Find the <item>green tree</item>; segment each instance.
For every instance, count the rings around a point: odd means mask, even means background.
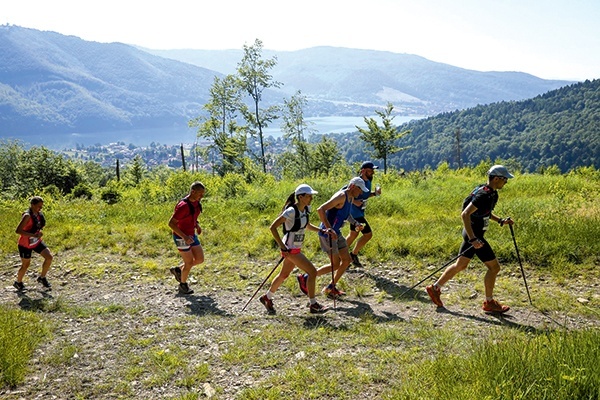
[[[313,163],[313,157],[314,147],[306,141],[305,135],[314,133],[314,129],[311,129],[308,122],[304,117],[304,109],[307,104],[307,98],[299,91],[288,100],[284,100],[281,129],[284,133],[283,138],[291,140],[293,149],[282,154],[280,158],[285,158],[285,168],[289,169],[287,174],[296,177],[302,177],[314,172]]]
[[[370,145],[374,150],[369,152],[374,158],[383,159],[384,167],[384,173],[387,172],[387,161],[389,156],[400,151],[406,150],[409,147],[399,147],[395,144],[397,140],[409,134],[410,130],[399,132],[396,127],[392,122],[395,117],[391,115],[395,106],[388,102],[385,111],[376,110],[376,114],[381,117],[383,126],[379,126],[377,122],[374,118],[370,118],[364,117],[367,128],[356,127],[360,133],[360,139]]]
[[[337,143],[333,139],[323,136],[320,142],[316,145],[314,153],[314,162],[312,166],[313,177],[319,174],[328,175],[335,164],[340,161],[341,158]]]
[[[3,193],[12,187],[14,187],[16,183],[15,167],[18,163],[24,150],[21,144],[16,141],[8,141],[2,140],[0,143],[0,188]]]
[[[277,88],[281,86],[280,82],[275,81],[270,73],[271,69],[278,63],[276,57],[268,59],[263,59],[262,55],[263,43],[257,38],[252,46],[244,45],[244,55],[237,68],[237,72],[239,76],[243,90],[249,94],[253,101],[253,110],[244,110],[244,116],[246,120],[251,128],[250,132],[252,136],[258,135],[260,148],[260,153],[259,160],[262,166],[263,172],[266,172],[266,167],[265,148],[263,130],[274,120],[278,118],[279,107],[275,105],[270,106],[265,109],[261,108],[262,95],[264,90],[270,88]]]
[[[31,149],[21,152],[16,164],[12,168],[14,175],[13,188],[16,195],[27,196],[54,185],[62,194],[68,194],[81,180],[79,173],[73,162],[54,152],[44,147],[32,147]]]
[[[144,177],[146,170],[146,166],[140,155],[136,155],[132,160],[131,166],[128,169],[128,175],[135,186],[137,186],[141,182]]]
[[[83,182],[92,187],[97,186],[103,187],[110,179],[114,179],[116,176],[114,169],[105,167],[98,163],[93,161],[84,161],[78,160],[76,163],[81,176]]]
[[[244,166],[244,156],[247,150],[246,127],[238,124],[238,113],[244,113],[246,108],[241,99],[242,95],[240,81],[233,75],[228,75],[222,79],[216,76],[210,90],[210,100],[203,107],[209,116],[195,118],[189,122],[189,126],[198,128],[198,136],[208,139],[212,142],[208,150],[204,155],[210,158],[210,152],[214,150],[217,154],[221,161],[220,165],[213,164],[213,168],[222,176],[230,172],[243,172]]]

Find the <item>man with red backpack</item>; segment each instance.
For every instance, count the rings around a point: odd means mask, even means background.
[[[196,181],[191,185],[189,194],[177,203],[168,224],[172,231],[174,241],[182,258],[182,263],[177,267],[170,268],[170,271],[179,283],[179,293],[185,295],[192,294],[193,290],[189,288],[187,281],[191,268],[196,265],[201,264],[204,260],[203,248],[198,238],[202,231],[198,222],[198,218],[202,212],[202,205],[200,201],[203,197],[205,192],[205,186],[200,182]]]

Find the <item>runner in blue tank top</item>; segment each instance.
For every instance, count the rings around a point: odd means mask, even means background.
[[[355,220],[362,224],[364,228],[360,232],[360,237],[356,242],[350,254],[353,265],[359,268],[363,267],[358,257],[360,250],[371,240],[373,235],[371,227],[365,216],[365,212],[368,200],[372,197],[381,195],[381,188],[377,187],[373,193],[372,189],[372,182],[375,171],[378,167],[368,160],[362,164],[358,176],[364,180],[366,186],[369,191],[361,193],[358,197],[354,199],[351,210],[351,214]],[[349,248],[359,236],[359,232],[355,228],[355,226],[351,225],[349,234],[345,237]]]
[[[320,227],[322,230],[319,234],[321,249],[327,253],[330,257],[332,265],[325,265],[317,270],[317,276],[331,273],[333,269],[336,273],[331,283],[323,289],[323,293],[332,298],[336,298],[345,294],[334,287],[340,279],[351,262],[346,240],[341,233],[341,228],[346,220],[350,221],[359,231],[364,227],[352,217],[350,212],[352,203],[355,197],[368,190],[365,185],[365,183],[359,176],[351,179],[346,188],[335,193],[327,202],[323,204],[317,209],[321,222]]]

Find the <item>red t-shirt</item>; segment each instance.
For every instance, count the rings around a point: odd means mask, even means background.
[[[175,207],[173,218],[178,221],[177,226],[187,235],[192,237],[195,233],[195,228],[197,220],[202,211],[202,207],[199,201],[190,202],[194,209],[194,213],[192,215],[190,212],[190,207],[186,199],[181,200]]]

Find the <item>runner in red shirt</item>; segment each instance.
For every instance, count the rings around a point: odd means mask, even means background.
[[[30,208],[22,214],[21,220],[15,231],[19,235],[18,246],[22,264],[17,274],[17,278],[13,285],[18,291],[23,291],[25,287],[22,281],[30,265],[33,250],[44,258],[41,275],[37,278],[37,282],[41,283],[47,290],[52,288],[46,277],[48,271],[52,262],[53,258],[52,254],[45,244],[42,239],[43,234],[42,229],[45,225],[45,219],[41,210],[43,206],[43,199],[38,196],[30,198]]]
[[[187,280],[188,276],[192,267],[201,264],[204,260],[203,248],[197,236],[201,234],[202,230],[198,222],[198,218],[202,212],[202,205],[200,201],[203,197],[205,192],[205,187],[201,182],[195,181],[190,188],[190,193],[177,204],[168,224],[173,233],[173,239],[177,247],[182,258],[182,263],[177,267],[169,269],[179,283],[179,293],[185,295],[194,293],[189,287]]]

